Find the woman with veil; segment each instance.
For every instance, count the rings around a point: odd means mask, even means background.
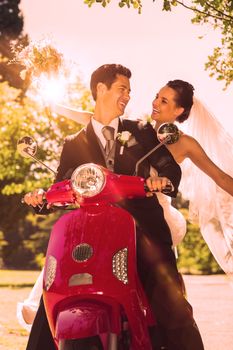
[[[183,123],[186,133],[180,131],[180,137],[177,143],[167,146],[177,163],[181,164],[182,172],[182,178],[180,189],[183,198],[189,200],[189,213],[190,219],[198,223],[204,238],[219,265],[229,275],[233,276],[233,171],[231,167],[233,158],[233,141],[220,124],[201,102],[193,96],[193,85],[181,80],[174,80],[168,82],[158,93],[152,103],[153,108],[151,116],[153,120],[155,131],[164,123]],[[157,194],[160,203],[164,210],[164,216],[170,228],[174,246],[180,243],[186,232],[186,222],[182,214],[171,205],[170,198],[162,193]],[[30,324],[36,311],[36,306],[39,301],[42,290],[42,272],[37,282],[26,301],[18,304],[18,318],[21,324],[30,328]],[[84,125],[88,123],[92,115],[91,113],[69,108],[61,105],[57,105],[52,108],[54,112]]]
[[[189,200],[189,219],[198,223],[202,234],[212,253],[223,270],[229,275],[233,276],[233,172],[232,166],[233,156],[233,141],[213,115],[209,111],[197,98],[193,97],[193,86],[190,84],[181,80],[174,80],[167,83],[159,92],[156,96],[153,102],[152,118],[155,122],[155,130],[164,122],[173,122],[184,123],[184,132],[176,144],[167,146],[170,151],[177,162],[181,164],[182,172],[182,177],[181,184],[179,189],[183,198]]]
[[[233,172],[233,140],[218,121],[198,99],[194,97],[194,103],[190,115],[184,126],[184,130],[199,142],[213,162],[223,171],[231,176],[231,179],[225,177],[225,174],[217,171],[220,178],[219,186],[217,179],[210,177],[197,166],[195,166],[191,159],[187,158],[181,163],[182,175],[182,180],[179,189],[185,199],[189,200],[189,219],[193,222],[198,223],[203,237],[216,260],[225,273],[231,278],[233,277],[233,196],[232,198],[233,186],[232,180]]]

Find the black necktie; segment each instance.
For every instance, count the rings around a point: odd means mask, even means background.
[[[114,142],[114,133],[115,129],[114,128],[109,126],[106,126],[102,128],[102,132],[105,139],[106,139],[106,143],[105,152],[107,157],[108,157],[113,146]]]

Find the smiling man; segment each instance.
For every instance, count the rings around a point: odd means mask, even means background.
[[[160,142],[155,137],[153,128],[149,123],[142,126],[139,122],[118,118],[123,114],[130,97],[130,81],[131,73],[129,69],[121,65],[113,64],[105,64],[92,73],[90,85],[93,97],[96,103],[93,117],[87,126],[76,134],[66,138],[63,148],[57,174],[56,181],[60,181],[70,177],[74,169],[80,165],[91,162],[107,167],[118,174],[134,175],[136,163]],[[176,260],[172,248],[172,241],[169,228],[164,218],[163,211],[156,196],[139,199],[131,199],[118,204],[131,213],[141,230],[137,235],[138,270],[148,298],[159,325],[165,329],[167,349],[178,350],[203,350],[201,338],[193,318],[191,307],[183,296],[176,264]],[[167,185],[171,185],[168,195],[175,197],[177,193],[181,175],[180,168],[175,161],[166,147],[162,146],[148,157],[140,166],[139,171],[140,175],[144,177],[150,190],[156,190],[163,191]],[[52,338],[49,334],[47,322],[42,302],[32,328],[27,350],[51,349]],[[42,202],[42,196],[40,192],[36,191],[31,194],[25,195],[25,202],[30,205],[36,206]],[[128,142],[122,153],[122,143],[117,135],[125,133],[132,136],[133,142]],[[84,347],[85,350],[96,349],[103,349],[98,337],[94,337],[92,347]],[[156,168],[158,176],[150,177],[150,167]],[[153,349],[157,350],[161,348],[155,336],[155,343]],[[150,333],[156,332],[154,327]]]

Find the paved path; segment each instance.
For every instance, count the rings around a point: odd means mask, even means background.
[[[206,350],[233,350],[233,284],[232,287],[224,274],[219,276],[184,276],[189,301],[193,307],[195,318],[200,329]],[[30,289],[26,288],[16,289],[0,288],[0,350],[24,350],[27,339],[27,333],[22,331],[17,322],[15,313],[17,301],[22,300],[27,297]]]
[[[194,311],[194,315],[200,330],[206,350],[233,350],[233,282],[231,285],[225,275],[219,275],[217,276],[184,276],[184,278],[187,290],[188,299],[193,307]]]

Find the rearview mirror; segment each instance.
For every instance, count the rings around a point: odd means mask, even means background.
[[[37,151],[37,144],[35,140],[32,137],[28,136],[24,136],[18,140],[17,147],[17,149],[21,156],[22,156],[26,158],[33,158],[35,155]]]
[[[160,142],[164,144],[171,144],[175,143],[179,140],[180,134],[180,132],[178,128],[175,124],[171,123],[164,123],[158,128],[157,133],[157,137]]]
[[[17,146],[17,150],[20,154],[22,156],[25,158],[31,158],[48,169],[51,172],[56,175],[56,172],[42,161],[35,157],[37,150],[37,143],[32,137],[28,136],[24,136],[18,140]]]

